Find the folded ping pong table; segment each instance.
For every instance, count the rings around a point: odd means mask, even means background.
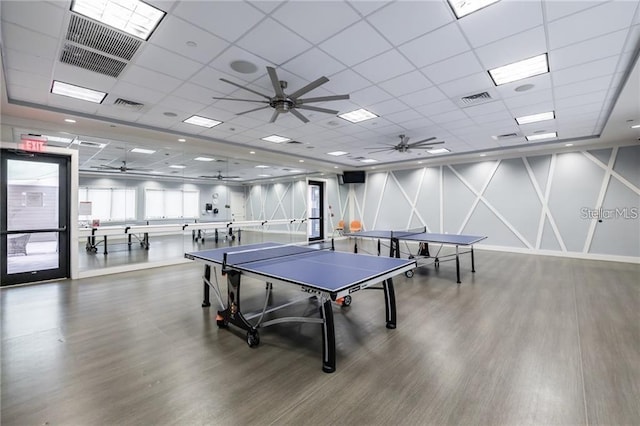
[[[449,234],[431,233],[426,231],[426,226],[418,229],[401,231],[385,230],[377,230],[363,231],[344,234],[347,236],[356,237],[354,248],[354,253],[358,252],[357,238],[362,238],[377,239],[377,254],[380,255],[381,251],[381,240],[385,239],[390,241],[390,257],[401,258],[400,245],[400,241],[410,241],[419,242],[418,250],[416,254],[410,254],[408,258],[419,260],[432,259],[436,269],[442,261],[455,260],[456,264],[457,283],[461,283],[460,276],[460,255],[469,253],[471,257],[471,271],[475,273],[475,266],[473,245],[487,238],[486,236],[481,236],[454,234]],[[450,245],[455,246],[455,254],[440,254],[444,245]],[[440,245],[435,255],[431,255],[429,249],[429,243],[439,244]],[[409,271],[405,273],[409,277],[413,276],[413,271]],[[466,251],[460,251],[461,246],[470,248]],[[424,266],[425,262],[417,265]]]
[[[202,307],[210,307],[210,288],[214,291],[221,309],[217,312],[216,322],[220,328],[232,324],[245,331],[248,345],[253,347],[259,344],[259,328],[286,322],[317,323],[322,324],[322,370],[328,373],[335,371],[336,360],[335,334],[332,302],[343,303],[344,307],[351,303],[351,295],[359,290],[370,289],[379,289],[384,291],[385,302],[386,328],[396,328],[396,315],[395,296],[392,278],[416,267],[415,260],[391,258],[334,251],[332,242],[330,247],[273,243],[272,242],[222,248],[185,253],[185,258],[204,263],[203,287],[204,291]],[[264,304],[261,310],[255,313],[244,312],[241,308],[241,280],[243,276],[257,279],[267,283]],[[319,302],[320,318],[300,317],[281,317],[265,320],[265,315],[310,298],[316,298]],[[273,284],[298,287],[304,294],[302,298],[276,306],[268,306]],[[227,278],[227,293],[225,302],[217,282],[217,265]],[[212,281],[211,270],[213,266],[216,281]],[[378,283],[382,283],[382,287],[371,287]]]

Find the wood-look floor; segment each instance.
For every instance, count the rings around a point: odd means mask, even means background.
[[[262,329],[260,346],[249,349],[241,332],[216,328],[214,307],[202,309],[201,266],[189,264],[73,281],[65,281],[2,289],[2,366],[1,425],[428,425],[640,425],[640,265],[513,254],[476,250],[476,274],[469,272],[468,257],[462,260],[462,284],[456,284],[453,263],[417,270],[413,278],[399,277],[395,282],[399,327],[393,331],[384,327],[383,293],[374,290],[356,293],[351,308],[336,308],[337,371],[331,375],[321,372],[319,328],[317,324],[280,325]],[[265,284],[244,285],[244,307],[259,303]],[[317,304],[312,302],[290,309],[295,314],[317,315]],[[292,290],[276,287],[274,298],[283,298]]]

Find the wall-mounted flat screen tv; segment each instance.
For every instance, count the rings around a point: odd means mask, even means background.
[[[365,178],[366,176],[365,171],[344,171],[342,177],[342,183],[346,184],[355,183],[365,183]]]

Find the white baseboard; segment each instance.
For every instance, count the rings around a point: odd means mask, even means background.
[[[473,248],[484,250],[517,253],[535,255],[549,256],[590,260],[595,260],[610,261],[626,263],[640,264],[640,258],[638,257],[590,253],[568,252],[562,252],[550,250],[539,250],[523,248],[511,247],[496,246],[481,244],[476,244]]]

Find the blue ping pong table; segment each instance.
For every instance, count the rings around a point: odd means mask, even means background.
[[[185,253],[185,258],[204,263],[204,292],[203,307],[210,307],[210,288],[214,291],[221,309],[217,312],[216,322],[219,327],[225,327],[231,324],[247,332],[246,337],[249,347],[259,345],[259,328],[286,322],[318,323],[322,325],[322,370],[328,373],[335,371],[336,360],[335,334],[332,301],[347,307],[351,302],[351,294],[364,289],[379,289],[384,291],[385,300],[386,328],[396,329],[396,315],[395,296],[392,278],[416,267],[416,261],[334,251],[333,242],[329,248],[310,245],[282,244],[269,242]],[[243,276],[267,283],[264,304],[261,311],[254,313],[247,313],[241,310],[241,280]],[[265,315],[309,298],[316,298],[319,302],[320,318],[300,317],[282,317],[265,320]],[[274,284],[298,287],[304,293],[304,297],[276,306],[268,306]],[[217,282],[217,265],[227,278],[227,293],[225,302]],[[371,287],[377,283],[382,283],[382,287]],[[211,273],[212,266],[214,270],[214,282]]]
[[[410,241],[419,242],[418,251],[416,254],[410,254],[408,258],[418,260],[433,259],[434,266],[437,268],[441,262],[449,260],[455,260],[456,264],[457,283],[461,283],[460,276],[460,255],[469,253],[471,257],[471,271],[475,273],[475,266],[473,245],[487,238],[486,236],[481,236],[454,234],[449,234],[431,233],[426,231],[426,226],[418,229],[401,231],[385,230],[379,230],[363,231],[344,234],[347,236],[356,237],[356,241],[354,247],[354,253],[358,252],[357,238],[362,238],[377,239],[377,254],[380,255],[381,251],[381,240],[385,239],[390,241],[390,257],[400,258],[400,241]],[[440,253],[444,245],[451,245],[455,246],[455,253],[441,255]],[[439,244],[440,245],[435,255],[431,255],[429,251],[429,243]],[[460,251],[459,246],[470,247],[468,251]],[[409,277],[413,276],[413,271],[407,271],[405,276]],[[423,266],[423,263],[417,266]]]

